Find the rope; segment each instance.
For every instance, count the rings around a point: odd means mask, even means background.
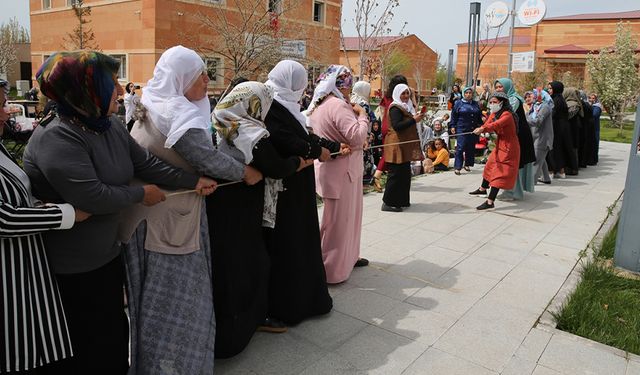
[[[410,143],[420,142],[419,138],[416,140],[398,142],[386,144],[375,146],[369,147],[369,150],[374,149],[390,146],[405,144]],[[452,134],[448,136],[450,137],[455,137],[465,135],[473,134],[473,130],[472,132],[468,132],[456,134]],[[335,152],[330,154],[332,156],[337,155],[341,155],[341,152]],[[362,150],[362,148],[355,148],[357,149],[352,149],[352,151]]]
[[[181,195],[193,193],[197,193],[197,190],[193,189],[191,190],[185,190],[167,194],[164,196],[169,197]],[[218,184],[216,188],[222,187],[230,185],[237,184],[242,182],[244,181],[240,180],[238,181],[234,181]]]

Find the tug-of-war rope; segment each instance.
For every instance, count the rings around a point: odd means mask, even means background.
[[[367,150],[375,149],[390,146],[400,145],[409,143],[420,142],[419,138],[418,140],[414,140],[392,143],[374,146],[367,148]],[[170,193],[164,196],[169,197],[186,194],[196,193],[196,189],[187,190]],[[242,179],[238,181],[234,181],[222,183],[217,185],[216,189],[222,187],[236,184],[244,182]],[[465,135],[473,134],[473,132],[467,132],[463,133],[455,134],[448,135],[451,137],[455,137]],[[341,155],[340,151],[329,154],[332,156]],[[363,150],[363,148],[359,148],[357,149],[350,149],[353,151]]]

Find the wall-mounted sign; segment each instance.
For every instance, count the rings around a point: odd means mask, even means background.
[[[525,25],[531,26],[536,24],[541,21],[544,17],[546,12],[546,6],[543,0],[526,0],[520,7],[517,13],[519,21]]]
[[[527,51],[529,52],[512,53],[512,72],[521,72],[526,73],[533,72],[535,68],[535,51]]]
[[[290,58],[306,58],[306,41],[302,40],[283,40],[282,51],[283,55]]]
[[[485,12],[485,19],[488,26],[492,28],[497,28],[504,24],[507,20],[509,16],[509,9],[506,3],[498,1],[493,3],[488,6]]]

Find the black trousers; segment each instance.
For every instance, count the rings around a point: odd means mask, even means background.
[[[495,200],[498,194],[499,190],[499,188],[493,187],[491,187],[487,198],[493,201]],[[490,185],[488,180],[484,179],[483,180],[481,185],[483,189],[489,189]]]
[[[129,330],[127,317],[124,311],[123,290],[125,276],[122,256],[117,256],[114,260],[95,270],[83,273],[69,274],[56,274],[56,277],[67,319],[74,353],[73,357],[42,368],[40,373],[68,375],[83,374],[126,375],[128,368],[128,338]]]
[[[389,163],[387,161],[386,166],[388,172],[385,190],[383,197],[383,201],[386,205],[394,207],[408,207],[410,203],[411,167],[409,162],[399,164]]]

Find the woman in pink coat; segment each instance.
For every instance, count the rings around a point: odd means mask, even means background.
[[[519,169],[520,148],[516,128],[514,115],[507,94],[500,92],[494,92],[488,101],[491,114],[484,125],[474,130],[474,134],[478,135],[484,132],[494,132],[498,136],[495,147],[489,157],[483,173],[483,179],[481,187],[468,194],[478,196],[487,196],[487,189],[491,187],[487,200],[476,209],[479,210],[493,209],[495,199],[500,189],[512,189],[515,185]]]
[[[320,77],[307,113],[309,123],[318,136],[340,142],[349,146],[352,151],[349,155],[339,157],[323,162],[315,161],[316,186],[317,192],[323,199],[324,205],[323,215],[320,227],[322,254],[328,283],[339,283],[348,279],[354,266],[367,266],[368,260],[359,258],[362,216],[362,179],[363,173],[362,148],[367,136],[369,121],[366,111],[358,105],[351,105],[348,100],[352,85],[352,74],[345,66],[333,65]]]

